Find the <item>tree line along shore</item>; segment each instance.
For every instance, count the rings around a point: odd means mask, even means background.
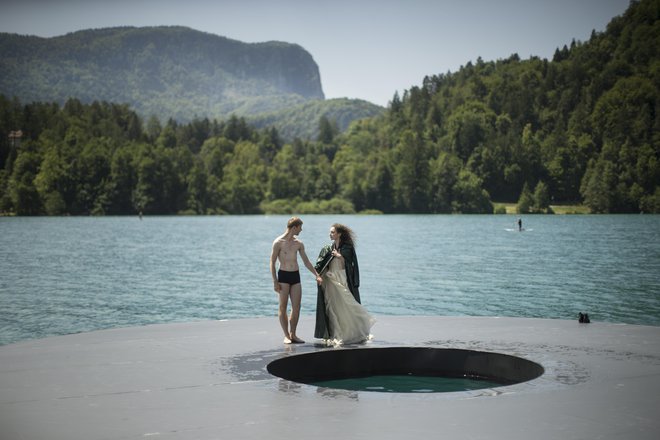
[[[632,3],[624,15],[614,18],[603,32],[593,32],[589,40],[558,48],[551,60],[534,57],[523,60],[515,54],[506,59],[487,62],[479,58],[455,72],[425,77],[421,85],[394,95],[383,115],[356,121],[340,133],[335,120],[319,117],[316,137],[284,142],[275,127],[254,128],[243,118],[233,116],[221,121],[198,117],[187,123],[140,116],[127,105],[104,102],[84,103],[74,97],[63,103],[23,102],[0,95],[0,213],[22,215],[241,214],[274,213],[479,213],[510,212],[513,204],[518,213],[584,212],[597,213],[660,213],[660,113],[657,109],[660,87],[659,0],[644,0]]]

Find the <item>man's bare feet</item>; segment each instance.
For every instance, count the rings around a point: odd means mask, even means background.
[[[290,340],[294,343],[305,343],[305,341],[299,338],[295,335],[291,335]]]
[[[283,341],[284,344],[291,344],[292,342],[291,338],[285,337]]]

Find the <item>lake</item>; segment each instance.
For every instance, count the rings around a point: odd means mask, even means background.
[[[518,232],[515,215],[423,215],[339,216],[307,215],[300,236],[313,263],[322,245],[329,243],[328,230],[334,221],[349,225],[356,232],[363,304],[375,315],[501,316],[576,319],[578,312],[588,312],[592,321],[660,325],[660,215],[553,215],[522,216],[524,231]],[[0,217],[0,345],[28,339],[115,327],[201,320],[273,316],[273,332],[281,332],[276,319],[277,301],[268,267],[272,240],[284,230],[288,216],[179,216],[171,217]],[[300,265],[303,282],[303,315],[313,315],[317,301],[314,277]],[[301,328],[300,335],[311,339],[313,328]]]

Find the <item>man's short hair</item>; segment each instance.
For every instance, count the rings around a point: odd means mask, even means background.
[[[289,219],[287,223],[287,229],[290,229],[294,227],[300,226],[304,223],[303,222],[299,217],[293,217]]]

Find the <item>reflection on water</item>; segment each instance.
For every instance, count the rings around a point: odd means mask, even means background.
[[[359,401],[359,395],[356,391],[344,389],[336,388],[330,388],[323,386],[321,386],[316,389],[317,394],[325,398],[335,399],[340,398],[348,399],[354,401]]]
[[[285,393],[291,393],[296,394],[300,393],[302,386],[301,384],[287,380],[283,379],[279,379],[281,380],[278,380],[278,390]]]
[[[392,393],[437,393],[467,391],[499,387],[504,384],[483,379],[472,377],[450,377],[406,375],[376,375],[364,377],[339,379],[315,382],[311,385],[335,389]]]

